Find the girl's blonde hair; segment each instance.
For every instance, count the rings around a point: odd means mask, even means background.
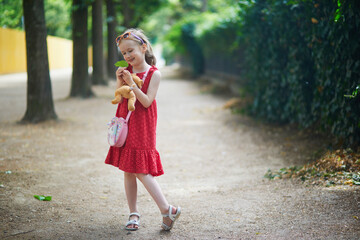
[[[130,39],[137,42],[141,45],[145,43],[147,46],[147,50],[145,53],[145,61],[150,65],[156,65],[156,58],[153,52],[151,44],[149,40],[141,29],[135,29],[131,28],[131,29],[126,30],[121,36],[126,33],[132,33],[143,40],[143,43],[141,40],[130,34],[128,38],[125,39]],[[117,41],[117,46],[119,46],[122,39],[119,38],[118,43]]]

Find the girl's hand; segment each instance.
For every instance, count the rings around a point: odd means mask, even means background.
[[[123,70],[122,72],[122,76],[123,80],[127,83],[126,84],[130,86],[134,84],[133,78],[132,77],[129,71],[127,70]]]
[[[125,69],[125,67],[120,67],[116,70],[116,74],[117,80],[118,80],[123,83],[123,72]]]

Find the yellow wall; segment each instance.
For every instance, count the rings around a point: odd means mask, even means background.
[[[19,72],[26,72],[26,53],[25,36],[24,32],[19,31],[10,29],[0,28],[0,74],[6,73]]]
[[[52,36],[48,36],[47,39],[48,48],[49,68],[52,69],[67,68],[71,68],[72,66],[72,51],[73,45],[71,40],[64,39],[57,37]]]
[[[2,28],[0,28],[0,74],[3,74],[19,72],[26,72],[26,53],[25,32],[17,30]],[[47,39],[48,50],[49,64],[50,69],[68,68],[72,68],[72,42],[73,41],[52,36],[48,36]],[[89,51],[89,66],[93,65],[92,64],[92,49],[90,46]]]

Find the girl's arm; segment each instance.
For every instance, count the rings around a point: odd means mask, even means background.
[[[160,83],[161,78],[161,74],[160,71],[156,70],[153,74],[148,87],[147,94],[143,93],[138,87],[134,87],[133,90],[136,96],[138,101],[146,108],[150,107],[156,96]]]

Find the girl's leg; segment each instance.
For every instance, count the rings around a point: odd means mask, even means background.
[[[138,212],[137,205],[137,184],[136,175],[132,173],[130,173],[124,172],[124,183],[126,195],[130,212],[130,213],[137,212]],[[136,216],[132,216],[131,215],[130,220],[137,219],[139,218]],[[137,228],[137,226],[132,224],[128,227],[133,228]]]
[[[164,214],[168,213],[169,209],[169,205],[164,195],[163,194],[159,185],[155,178],[152,175],[148,174],[136,174],[136,176],[143,184],[154,200],[159,208],[162,214]],[[172,221],[170,218],[167,217],[163,219],[164,223],[169,226],[170,225]],[[175,214],[177,210],[176,208],[172,208],[172,213]]]

